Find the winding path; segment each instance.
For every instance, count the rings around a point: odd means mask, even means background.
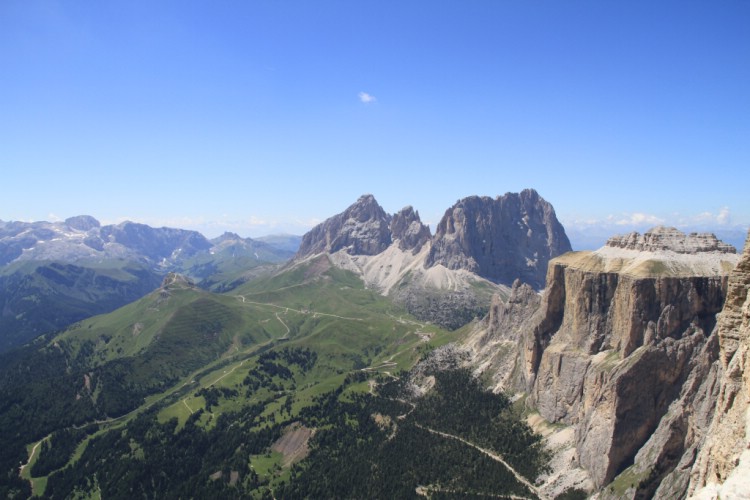
[[[21,475],[25,469],[30,463],[33,459],[38,448],[41,444],[46,438],[45,436],[45,438],[36,443],[32,449],[29,455],[29,457],[26,463],[20,466],[19,471],[19,475]]]
[[[416,488],[416,493],[420,496],[429,497],[431,492],[440,492],[456,494],[465,494],[468,492],[459,490],[439,487],[440,486],[420,486]],[[499,494],[495,495],[485,492],[477,494],[485,497],[494,498],[518,500],[533,500],[531,498],[509,494]]]
[[[286,323],[281,319],[278,312],[274,314],[275,315],[278,321],[287,329],[286,335],[287,339],[290,333],[291,333],[290,329]]]
[[[182,400],[182,401],[185,407],[189,410],[191,414],[194,414],[194,411],[190,408],[185,399]]]
[[[274,307],[279,309],[283,309],[287,311],[292,311],[301,314],[313,314],[314,317],[319,316],[325,316],[332,317],[345,320],[356,321],[363,321],[363,319],[359,318],[346,317],[338,315],[313,311],[306,311],[298,310],[285,306],[281,306],[276,304],[270,303],[258,302],[247,300],[244,295],[237,295],[237,297],[241,299],[243,303],[263,306]]]
[[[415,423],[416,426],[431,433],[447,438],[456,440],[472,447],[505,466],[515,477],[519,482],[523,484],[533,492],[538,497],[542,499],[547,498],[541,494],[537,487],[532,484],[499,455],[493,452],[468,441],[458,436],[435,430]]]

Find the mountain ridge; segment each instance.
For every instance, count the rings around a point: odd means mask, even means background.
[[[459,200],[447,210],[438,225],[435,234],[431,235],[428,227],[422,223],[417,212],[410,205],[393,215],[387,214],[371,194],[364,195],[342,212],[333,216],[316,226],[304,235],[295,260],[321,253],[333,254],[342,250],[353,256],[373,256],[384,252],[394,241],[398,241],[400,248],[416,254],[428,243],[430,247],[423,266],[427,269],[441,265],[450,270],[464,269],[495,283],[510,286],[518,277],[538,289],[542,288],[547,262],[551,258],[572,250],[563,227],[557,220],[553,206],[532,189],[526,189],[519,193],[509,193],[495,198],[472,196]]]
[[[507,296],[511,282],[519,278],[539,288],[539,269],[546,266],[549,258],[571,249],[570,245],[551,205],[533,190],[525,190],[519,194],[508,193],[494,198],[474,196],[460,200],[446,212],[434,236],[420,220],[419,215],[410,205],[393,215],[386,214],[372,195],[364,195],[342,212],[331,217],[304,235],[303,242],[293,261],[302,262],[315,255],[327,254],[336,265],[359,274],[368,286],[390,296],[419,319],[436,322],[446,328],[455,329],[486,313],[492,294]]]
[[[237,285],[252,276],[261,265],[288,260],[294,252],[276,248],[270,244],[227,234],[211,242],[198,232],[172,228],[153,228],[144,224],[129,222],[103,226],[93,216],[81,215],[58,222],[0,222],[0,352],[15,347],[41,334],[53,332],[92,315],[108,312],[135,300],[156,288],[167,272],[176,270],[190,275],[206,287],[225,288]]]

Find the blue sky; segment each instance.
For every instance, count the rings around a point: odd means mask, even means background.
[[[531,187],[552,203],[567,229],[616,231],[662,223],[687,227],[748,229],[750,219],[750,1],[688,1],[338,1],[104,1],[98,2],[5,0],[0,3],[0,220],[48,220],[86,213],[110,223],[125,220],[198,229],[213,237],[228,229],[247,237],[280,232],[303,233],[313,224],[343,210],[363,193],[372,193],[389,213],[412,204],[432,227],[456,200],[473,194],[494,196]]]

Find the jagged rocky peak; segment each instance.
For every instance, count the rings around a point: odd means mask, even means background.
[[[549,260],[572,249],[563,227],[557,219],[553,207],[534,190],[528,189],[518,193],[510,193],[494,198],[473,196],[460,200],[446,212],[437,227],[427,262],[428,266],[442,265],[450,269],[466,269],[494,282],[509,285],[518,278],[537,289],[544,288],[546,270]]]
[[[415,254],[420,251],[424,244],[431,240],[431,235],[429,227],[421,222],[418,212],[414,210],[412,206],[407,206],[393,216],[390,227],[393,240],[398,240],[400,248],[405,251],[410,250]]]
[[[707,252],[730,253],[736,253],[736,249],[731,245],[723,242],[711,233],[694,233],[686,234],[674,227],[656,226],[642,235],[637,232],[632,232],[628,234],[615,236],[609,239],[606,244],[607,247],[627,249],[631,250],[656,252],[661,251],[670,251],[683,254],[691,254]]]
[[[352,205],[343,212],[332,217],[320,224],[304,235],[299,249],[295,258],[302,258],[324,252],[331,253],[343,250],[352,255],[377,255],[389,247],[392,242],[390,227],[391,218],[376,201],[373,195],[367,194],[362,196]]]
[[[65,220],[65,223],[69,228],[80,231],[88,231],[92,229],[101,227],[100,222],[92,216],[86,215],[81,215],[79,216],[71,217]]]

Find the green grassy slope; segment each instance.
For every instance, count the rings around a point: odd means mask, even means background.
[[[121,260],[112,260],[105,262],[82,262],[75,264],[52,262],[20,262],[3,268],[0,272],[0,301],[3,305],[0,315],[0,352],[22,344],[42,334],[58,331],[77,321],[93,315],[111,311],[135,300],[156,288],[163,279],[158,274],[137,263]]]
[[[90,482],[80,487],[90,493],[107,485],[95,482],[85,467],[86,456],[105,452],[100,439],[112,439],[112,431],[149,435],[142,427],[152,428],[156,434],[188,432],[196,439],[229,427],[256,444],[241,453],[245,466],[235,463],[239,458],[206,458],[196,471],[202,481],[222,467],[229,467],[221,477],[231,478],[231,471],[257,465],[265,469],[267,477],[242,476],[251,491],[255,481],[268,485],[288,477],[283,455],[269,452],[273,440],[307,408],[320,404],[320,395],[339,389],[346,383],[342,398],[371,390],[368,380],[391,377],[412,365],[430,345],[440,345],[462,335],[419,322],[379,294],[366,289],[354,274],[332,267],[325,256],[238,287],[229,294],[217,294],[204,291],[173,275],[164,287],[114,312],[82,321],[48,342],[42,351],[55,358],[58,366],[65,366],[72,393],[87,405],[75,425],[87,430],[65,446],[42,460],[47,465],[33,483],[44,486],[49,477],[52,490],[63,491],[70,486],[59,464],[66,463]],[[72,427],[70,419],[57,426],[48,420],[19,432],[25,446],[55,433]],[[149,460],[142,453],[147,446],[133,443],[128,460]],[[33,356],[16,370],[23,371],[33,363]],[[9,392],[16,396],[23,390],[23,383]],[[30,405],[31,401],[20,399],[19,406]],[[44,380],[34,381],[43,390]]]

